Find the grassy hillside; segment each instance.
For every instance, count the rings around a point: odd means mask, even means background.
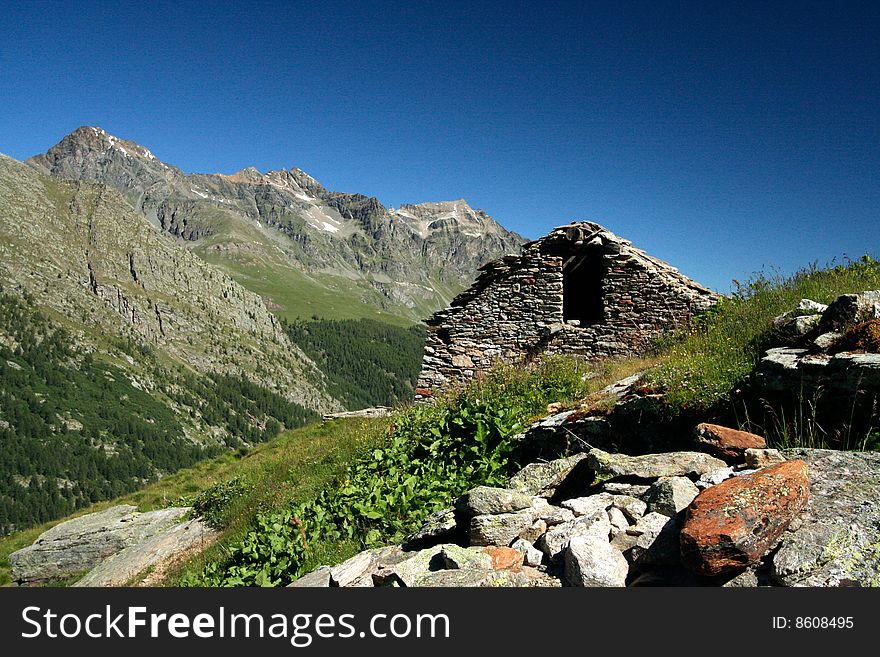
[[[686,331],[670,334],[657,344],[655,358],[657,366],[646,375],[647,382],[665,393],[666,404],[674,412],[701,413],[743,425],[787,446],[809,442],[814,446],[853,448],[874,441],[870,435],[860,436],[848,435],[845,444],[831,442],[831,427],[823,430],[808,418],[815,399],[799,399],[798,408],[791,409],[787,421],[779,409],[767,409],[766,418],[749,417],[749,405],[755,403],[746,396],[750,374],[773,338],[771,319],[797,307],[798,302],[805,298],[828,304],[841,294],[880,289],[880,261],[865,256],[859,260],[821,270],[814,267],[805,269],[789,277],[758,276],[744,284]]]
[[[383,443],[356,459],[340,478],[331,483],[315,498],[302,499],[271,513],[256,515],[250,532],[224,549],[222,558],[192,565],[171,583],[214,586],[281,585],[323,563],[332,563],[364,548],[399,541],[433,511],[446,507],[458,494],[477,484],[501,485],[520,465],[517,443],[509,439],[530,420],[543,413],[548,402],[571,404],[612,381],[648,367],[647,382],[664,391],[671,414],[686,413],[694,417],[714,417],[724,406],[733,411],[737,390],[750,374],[772,332],[770,319],[795,307],[802,297],[827,302],[841,294],[880,287],[880,263],[867,258],[825,271],[807,270],[787,279],[755,279],[699,321],[691,330],[664,338],[650,358],[604,363],[598,376],[583,377],[584,365],[572,360],[554,360],[535,368],[500,368],[484,380],[473,382],[432,407],[414,408],[397,413]],[[797,444],[798,435],[787,435],[788,444]],[[769,435],[771,443],[780,436]]]
[[[240,541],[251,528],[255,516],[316,495],[343,470],[359,454],[379,443],[388,424],[387,420],[354,420],[326,422],[283,432],[271,441],[251,448],[228,451],[170,475],[117,499],[94,504],[68,517],[101,510],[115,504],[133,504],[143,512],[185,502],[200,501],[202,510],[212,514],[225,526],[223,540],[209,552],[195,558],[192,567],[222,558],[226,545]],[[10,584],[9,554],[31,543],[42,533],[64,519],[59,519],[0,538],[0,585]]]
[[[414,309],[406,314],[402,311],[390,312],[380,309],[382,302],[381,296],[374,290],[356,286],[348,278],[326,274],[307,274],[280,258],[268,256],[264,250],[254,250],[247,253],[216,250],[200,247],[194,251],[207,262],[219,267],[244,287],[260,295],[274,314],[289,321],[304,320],[317,317],[325,319],[373,319],[398,326],[408,326],[414,321],[430,315],[436,308],[429,305],[422,309]]]
[[[202,514],[223,531],[216,545],[166,575],[165,584],[205,586],[282,585],[322,563],[335,563],[366,547],[398,542],[432,512],[447,506],[456,496],[477,484],[499,485],[522,464],[517,442],[510,439],[527,423],[545,414],[548,402],[572,406],[606,384],[647,368],[646,382],[664,392],[670,414],[687,413],[696,418],[717,418],[721,413],[735,419],[738,390],[742,388],[772,333],[770,318],[792,308],[803,296],[827,303],[840,294],[880,288],[880,263],[867,258],[823,271],[807,270],[787,279],[756,278],[701,319],[691,330],[666,337],[649,358],[609,362],[592,366],[565,358],[526,368],[503,367],[445,397],[434,407],[402,408],[389,420],[328,422],[285,433],[268,444],[202,463],[125,498],[148,508],[177,500],[194,504]],[[0,539],[0,558],[36,538],[36,531]],[[790,446],[805,438],[797,433],[767,435],[771,444],[784,438]]]
[[[556,359],[541,366],[530,368],[499,368],[482,381],[473,383],[434,406],[408,408],[396,414],[390,427],[372,449],[364,451],[316,496],[297,499],[271,512],[255,515],[249,532],[239,540],[227,543],[221,558],[191,565],[170,583],[204,586],[283,585],[323,563],[334,563],[366,547],[398,542],[419,526],[427,515],[449,505],[454,498],[477,484],[500,485],[520,466],[516,443],[509,439],[532,420],[546,412],[548,402],[574,403],[607,379],[601,378],[585,382],[585,364],[572,360]]]

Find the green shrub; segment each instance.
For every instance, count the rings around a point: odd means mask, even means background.
[[[224,528],[227,524],[229,519],[227,514],[234,503],[250,493],[253,489],[253,485],[241,477],[234,477],[231,479],[215,483],[191,500],[185,499],[178,500],[177,506],[181,504],[192,506],[194,514],[203,518],[207,524],[218,529]]]

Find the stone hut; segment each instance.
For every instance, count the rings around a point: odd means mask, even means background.
[[[483,265],[475,283],[427,321],[428,331],[422,370],[418,382],[417,398],[428,397],[452,384],[467,380],[499,361],[512,363],[533,361],[546,354],[576,354],[592,359],[639,354],[660,332],[685,325],[695,314],[712,306],[720,296],[686,277],[670,265],[652,257],[596,223],[580,222],[557,228],[547,236],[524,245],[520,256],[509,255]]]

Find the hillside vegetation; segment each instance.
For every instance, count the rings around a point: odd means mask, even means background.
[[[880,287],[880,262],[867,258],[825,270],[808,269],[788,278],[757,277],[703,317],[688,331],[666,336],[649,359],[605,363],[588,378],[581,362],[557,358],[537,367],[521,368],[500,367],[487,378],[473,382],[440,401],[436,406],[411,408],[398,413],[380,445],[357,459],[343,474],[315,498],[303,499],[275,512],[255,516],[253,529],[224,552],[223,558],[186,570],[178,582],[190,585],[283,585],[322,563],[335,562],[363,548],[402,541],[429,513],[448,506],[457,495],[478,484],[500,485],[520,466],[517,442],[510,439],[529,421],[542,414],[550,401],[570,405],[609,382],[647,367],[646,381],[662,391],[672,413],[735,415],[736,393],[751,373],[772,333],[771,318],[795,307],[802,297],[828,303],[840,294]],[[797,436],[787,436],[789,444],[797,444]]]
[[[880,289],[880,262],[867,255],[857,260],[820,270],[814,266],[800,271],[789,277],[760,275],[738,286],[734,294],[724,299],[687,330],[669,334],[659,341],[655,350],[656,367],[646,374],[645,381],[663,392],[667,406],[674,412],[700,413],[740,424],[786,446],[804,444],[808,437],[814,447],[821,446],[851,448],[864,443],[866,436],[848,436],[850,444],[825,444],[822,440],[829,432],[810,425],[809,412],[815,400],[801,399],[799,407],[786,419],[770,408],[767,421],[749,416],[747,393],[749,376],[774,337],[773,318],[794,309],[802,298],[828,304],[841,294]]]
[[[511,439],[530,422],[546,414],[547,403],[556,402],[572,407],[610,382],[643,370],[647,387],[662,391],[671,416],[686,413],[695,418],[735,417],[740,394],[772,333],[770,319],[808,298],[827,303],[840,294],[880,288],[880,263],[868,257],[825,270],[810,269],[785,279],[759,277],[746,284],[687,331],[666,336],[649,357],[592,365],[563,357],[527,367],[503,367],[447,395],[434,406],[401,408],[387,420],[325,422],[290,432],[265,445],[204,462],[144,489],[142,506],[188,502],[222,532],[217,544],[165,575],[167,585],[211,586],[282,585],[323,563],[336,563],[367,547],[399,542],[432,512],[449,506],[454,498],[477,484],[500,485],[523,464],[518,441]],[[37,536],[32,532],[0,541],[0,557]],[[767,435],[771,445],[794,445],[805,437],[793,432]]]
[[[277,435],[281,429],[298,427],[317,419],[317,415],[265,388],[239,377],[215,374],[201,375],[161,365],[147,346],[117,340],[117,349],[134,353],[150,370],[144,378],[163,382],[153,391],[113,362],[84,349],[68,331],[41,314],[31,298],[6,294],[0,290],[0,465],[0,534],[62,516],[93,502],[116,497],[230,447],[262,442]]]
[[[381,405],[393,405],[407,402],[412,396],[421,365],[425,338],[424,329],[420,324],[404,328],[369,319],[355,320],[313,320],[309,322],[296,322],[285,325],[291,341],[298,345],[316,364],[326,376],[328,392],[352,410]]]

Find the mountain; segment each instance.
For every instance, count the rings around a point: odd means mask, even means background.
[[[0,155],[0,242],[3,246],[0,280],[7,289],[20,289],[39,299],[39,305],[56,314],[60,321],[100,348],[110,335],[152,345],[166,358],[203,373],[210,372],[245,376],[308,407],[318,409],[334,407],[334,400],[312,382],[318,377],[314,365],[289,339],[278,321],[258,297],[221,272],[201,261],[134,212],[113,189],[86,183],[63,183],[37,174],[31,168]]]
[[[343,407],[328,393],[324,375],[288,336],[288,332],[269,311],[261,298],[197,257],[137,213],[114,189],[85,182],[61,182],[0,154],[0,445],[0,530],[47,518],[134,488],[225,447],[258,442],[276,434],[284,426],[299,426],[319,412]]]
[[[420,320],[443,306],[472,280],[474,270],[484,262],[516,250],[525,239],[504,229],[485,212],[471,208],[464,200],[386,208],[375,197],[330,191],[299,168],[262,173],[252,166],[233,174],[188,174],[159,160],[146,147],[115,137],[96,127],[80,127],[44,154],[28,159],[28,164],[59,179],[93,181],[115,188],[140,213],[152,223],[185,243],[187,247],[206,261],[219,266],[242,285],[260,295],[272,312],[289,319],[316,316],[327,318],[371,317],[400,323]]]

